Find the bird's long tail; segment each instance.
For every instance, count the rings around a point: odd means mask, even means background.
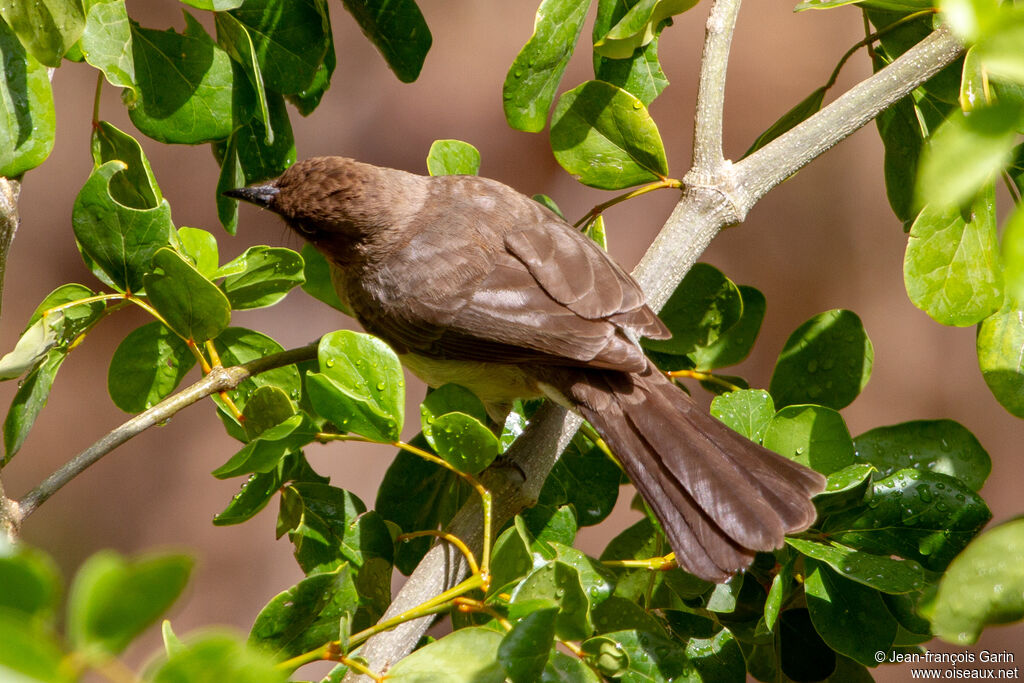
[[[749,441],[697,407],[691,399],[651,364],[641,373],[583,370],[564,378],[560,388],[615,452],[627,473],[660,520],[680,566],[702,578],[719,583],[749,564],[757,551],[770,551],[783,545],[785,534],[805,530],[815,521],[816,511],[809,498],[825,488],[822,475]]]

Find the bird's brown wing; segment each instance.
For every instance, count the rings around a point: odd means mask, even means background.
[[[636,372],[645,366],[643,355],[629,335],[665,338],[667,330],[645,303],[639,286],[596,245],[535,202],[516,193],[497,193],[497,204],[468,202],[438,217],[425,213],[426,227],[415,231],[406,244],[363,276],[354,279],[361,290],[350,296],[365,327],[400,348],[436,358],[501,362],[583,365]],[[494,230],[492,224],[498,215],[513,229]],[[489,197],[495,197],[495,188],[487,188]]]

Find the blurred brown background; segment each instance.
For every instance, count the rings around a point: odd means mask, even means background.
[[[989,395],[975,364],[973,329],[944,328],[910,305],[902,285],[903,231],[887,206],[881,174],[882,148],[872,124],[766,196],[743,225],[723,232],[703,257],[739,283],[757,285],[767,296],[768,310],[758,347],[739,371],[755,386],[767,386],[775,359],[789,333],[808,317],[830,308],[851,308],[860,315],[875,346],[874,374],[862,397],[843,412],[852,434],[911,419],[954,418],[973,431],[992,455],[994,473],[983,491],[998,523],[1023,512],[1019,445],[1024,424],[1008,415]],[[425,155],[434,138],[458,138],[476,145],[484,158],[481,172],[529,193],[550,194],[572,220],[609,195],[579,186],[554,163],[545,134],[531,135],[508,129],[501,112],[501,87],[506,70],[533,29],[534,2],[421,1],[435,41],[418,82],[399,84],[338,2],[331,3],[338,61],[332,88],[311,118],[293,117],[299,157],[337,154],[425,173]],[[263,603],[302,577],[286,540],[274,541],[275,503],[247,525],[217,529],[209,522],[236,491],[240,481],[217,481],[208,474],[237,449],[207,405],[195,406],[122,447],[61,491],[26,522],[24,538],[56,555],[67,576],[94,550],[111,547],[127,553],[167,547],[188,548],[199,560],[190,589],[170,617],[179,635],[209,623],[247,629]],[[74,248],[70,222],[72,202],[90,170],[89,122],[96,72],[82,65],[65,64],[53,78],[59,123],[56,148],[44,166],[26,175],[21,201],[22,225],[15,241],[5,283],[0,348],[11,349],[35,305],[53,288],[71,280],[95,286]],[[854,8],[792,14],[790,2],[750,2],[742,11],[733,47],[726,106],[725,155],[737,158],[765,127],[826,79],[841,54],[864,35],[859,14]],[[23,450],[3,474],[8,494],[16,497],[127,417],[113,406],[106,392],[107,365],[118,340],[147,319],[131,309],[106,320],[65,363],[48,404]],[[208,148],[168,147],[140,137],[178,226],[200,226],[221,235],[222,263],[253,244],[301,245],[272,217],[244,207],[237,238],[220,233],[212,200],[218,169]],[[689,164],[697,67],[708,3],[701,4],[664,33],[661,55],[671,85],[651,108],[665,142],[673,175],[681,178]],[[261,329],[289,348],[351,323],[298,291],[273,309],[236,314],[233,324]],[[313,447],[307,452],[316,468],[372,505],[377,485],[393,453],[390,448],[350,444]],[[674,204],[671,192],[635,200],[607,214],[611,251],[626,267],[634,266]],[[129,13],[148,28],[183,27],[178,2],[129,2]],[[624,495],[612,523],[583,533],[584,550],[597,554],[611,535],[634,520]],[[971,651],[1013,649],[1024,642],[1024,626],[992,628]],[[134,133],[115,88],[104,88],[102,117]],[[848,63],[832,96],[869,74],[868,60],[862,53]],[[592,76],[587,49],[571,63],[562,91]],[[407,432],[414,432],[422,386],[411,384]],[[882,680],[906,680],[910,671],[901,666],[878,670]],[[140,660],[159,643],[152,633],[128,657]],[[0,385],[0,404],[7,405],[16,386]]]

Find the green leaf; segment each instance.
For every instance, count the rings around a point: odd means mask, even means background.
[[[815,405],[786,406],[776,414],[764,433],[763,443],[765,447],[826,475],[844,468],[854,463],[855,454],[852,440],[842,416],[832,409]]]
[[[483,424],[477,419],[463,413],[454,412],[439,416],[432,421],[430,433],[424,432],[428,441],[442,458],[458,470],[470,474],[478,474],[491,464],[500,451],[500,445],[496,436]]]
[[[125,412],[138,413],[148,409],[171,394],[195,364],[197,359],[181,338],[159,322],[151,322],[133,331],[120,343],[113,355],[108,373],[108,391],[116,406]]]
[[[663,71],[658,58],[658,37],[635,51],[631,57],[624,59],[610,59],[594,53],[595,79],[607,82],[619,87],[637,97],[645,106],[649,106],[668,85],[669,81]],[[595,33],[598,28],[595,23]]]
[[[905,13],[927,9],[932,6],[932,0],[802,0],[793,10],[798,12],[813,9],[830,9],[852,4]]]
[[[711,345],[740,321],[743,311],[743,301],[738,287],[714,266],[697,262],[688,272],[659,313],[659,316],[673,334],[672,338],[665,340],[644,339],[643,344],[645,348],[662,353],[677,355],[691,354],[698,347]]]
[[[336,56],[333,37],[329,21],[326,26],[328,30],[328,46],[323,59],[318,68],[311,83],[304,89],[298,93],[288,94],[286,98],[297,110],[303,116],[308,116],[318,107],[323,96],[330,86],[330,81],[336,66]]]
[[[506,76],[503,88],[503,96],[505,117],[511,127],[528,132],[538,132],[543,129],[560,81],[577,42],[590,5],[591,0],[543,0],[538,8],[532,36],[516,57]]]
[[[859,506],[825,519],[820,529],[833,541],[873,554],[886,556],[893,555],[916,561],[929,570],[941,572],[970,541],[992,516],[982,498],[957,480],[942,474],[904,469],[874,483],[871,495]]]
[[[219,12],[237,8],[243,4],[245,0],[180,0],[185,4],[189,5],[198,9],[210,10]]]
[[[525,524],[538,543],[560,543],[568,547],[574,542],[578,528],[574,507],[567,505],[557,507],[541,504],[537,504],[523,511],[522,516]]]
[[[401,450],[388,468],[378,492],[375,507],[384,518],[396,524],[405,532],[440,528],[446,525],[465,501],[474,495],[468,484],[455,474],[414,454]],[[410,574],[431,545],[431,538],[419,538],[399,545],[397,550],[396,565],[401,572]],[[422,436],[417,436],[411,442],[414,446],[425,448],[429,445]]]
[[[550,658],[540,678],[540,683],[600,683],[599,676],[581,660],[574,656],[567,655],[559,651],[555,650],[551,652]]]
[[[503,634],[487,628],[472,627],[458,630],[415,651],[392,666],[387,673],[387,681],[395,683],[423,683],[429,681],[444,681],[448,683],[504,683],[506,674],[498,655],[503,639]]]
[[[788,111],[759,136],[741,158],[747,157],[809,118],[820,110],[826,93],[826,87],[819,87],[804,99]]]
[[[331,267],[321,253],[308,243],[303,245],[301,253],[304,263],[304,280],[301,285],[302,290],[311,296],[348,315],[352,315],[351,309],[340,300],[331,279]],[[233,202],[236,206],[239,202]]]
[[[427,158],[427,167],[431,176],[450,175],[476,175],[479,171],[481,159],[479,151],[471,144],[457,140],[450,139],[448,140],[435,140],[430,147]]]
[[[1024,617],[1024,518],[1017,518],[987,531],[972,542],[952,562],[943,577],[930,612],[930,621],[935,634],[948,642],[964,646],[975,643],[983,628],[991,624],[1003,624],[1018,621]]]
[[[215,632],[208,632],[199,637],[187,642],[167,658],[152,665],[146,675],[146,681],[153,683],[213,683],[221,681],[231,681],[235,683],[286,683],[289,673],[276,667],[271,659],[251,648],[247,648],[235,635]]]
[[[685,680],[686,675],[694,672],[685,648],[678,642],[657,634],[632,630],[625,630],[601,635],[585,641],[581,647],[589,662],[602,673],[627,683],[668,683],[674,680]]]
[[[1024,213],[1018,206],[1010,215],[1004,224],[1001,242],[1001,257],[1005,291],[1005,297],[1012,303],[1019,305],[1024,303]]]
[[[864,387],[870,377],[874,356],[873,347],[859,318],[852,310],[836,309],[816,315],[796,329],[788,339],[776,363],[769,389],[778,407],[804,403],[814,403],[839,410],[850,404]]]
[[[578,526],[591,526],[600,523],[612,512],[618,497],[622,471],[602,450],[577,436],[565,450],[550,472],[538,497],[538,503],[553,507],[571,505],[576,512]]]
[[[630,57],[636,49],[650,43],[658,34],[662,22],[674,15],[685,12],[697,4],[696,0],[638,0],[626,13],[604,36],[594,42],[594,53],[614,59],[625,59]]]
[[[13,611],[0,611],[0,678],[19,683],[41,681],[48,683],[69,683],[77,678],[72,676],[65,665],[65,654],[59,644],[56,635],[46,626],[36,621],[25,619],[24,615]]]
[[[84,57],[90,65],[101,70],[109,83],[129,90],[129,97],[137,97],[132,25],[128,17],[124,0],[95,0],[88,9],[84,31],[80,43]]]
[[[216,337],[229,325],[231,305],[223,293],[191,264],[170,248],[162,248],[153,255],[153,271],[143,277],[149,300],[171,328],[188,341],[202,342]]]
[[[181,227],[177,232],[181,253],[188,258],[201,274],[208,279],[214,279],[217,275],[219,259],[219,251],[217,241],[213,234],[205,230],[187,227]]]
[[[59,570],[53,560],[45,553],[24,545],[8,545],[5,541],[0,543],[0,585],[4,586],[0,594],[0,613],[16,614],[26,621],[31,618],[38,617],[42,620],[48,620],[56,609],[61,590],[61,582]],[[0,656],[0,672],[4,663]]]
[[[219,12],[214,17],[218,44],[225,49],[238,66],[233,71],[236,77],[242,72],[251,86],[258,110],[256,115],[264,126],[267,144],[274,143],[274,131],[270,116],[266,88],[253,38],[248,27],[240,22],[231,12]]]
[[[758,444],[763,440],[765,433],[775,414],[774,404],[770,395],[767,391],[759,389],[750,389],[731,392],[716,397],[712,400],[710,411],[712,415],[734,430]]]
[[[432,426],[436,418],[448,413],[462,413],[472,417],[481,422],[487,422],[486,410],[480,399],[467,389],[459,385],[449,383],[430,391],[425,398],[420,407],[422,429],[429,442],[432,437]]]
[[[915,305],[941,324],[963,326],[977,324],[999,309],[1003,302],[1002,277],[999,268],[996,230],[994,186],[989,185],[977,198],[966,216],[956,207],[941,209],[928,206],[923,209],[912,226],[904,261],[904,278],[908,296]]]
[[[957,422],[950,420],[922,420],[902,423],[897,425],[875,428],[855,438],[856,461],[872,464],[884,478],[899,469],[912,468],[941,473],[957,478],[973,490],[979,491],[991,469],[991,462],[988,454],[971,432]]]
[[[139,143],[132,137],[105,121],[100,121],[94,129],[91,142],[93,159],[96,166],[101,166],[109,161],[120,160],[126,165],[126,169],[121,173],[114,174],[110,181],[110,194],[113,199],[123,205],[135,209],[151,209],[160,205],[163,198],[149,163]]]
[[[527,575],[513,590],[510,605],[510,616],[517,608],[529,612],[536,601],[549,602],[558,606],[555,631],[557,636],[562,639],[575,640],[585,638],[594,631],[590,620],[588,598],[582,587],[579,573],[574,567],[559,561],[553,561],[536,568]]]
[[[1024,357],[1019,353],[1024,344],[1024,303],[1018,305],[1008,301],[998,313],[987,318],[979,325],[976,343],[978,359],[983,378],[995,398],[1008,412],[1018,417],[1024,417]]]
[[[258,116],[251,118],[235,132],[235,137],[238,161],[242,169],[246,183],[250,183],[278,176],[296,161],[296,152],[294,139],[284,98],[276,93],[269,93],[267,97],[268,110],[273,133],[273,142],[268,144],[269,132]]]
[[[666,611],[665,614],[674,634],[685,643],[686,654],[696,674],[700,676],[699,680],[711,683],[722,683],[744,680],[746,672],[743,654],[738,640],[728,628],[723,628],[710,619],[684,612]]]
[[[292,288],[303,283],[304,262],[298,253],[290,249],[279,247],[255,246],[248,249],[235,261],[240,261],[244,268],[240,273],[227,276],[221,286],[233,310],[240,310],[270,306],[280,301]]]
[[[367,512],[364,503],[351,493],[322,483],[297,482],[282,489],[282,510],[289,511],[287,518],[283,520],[294,548],[296,560],[307,575],[333,571],[346,562],[360,570],[374,560],[382,560],[390,565],[393,552],[391,537],[383,518],[375,512]]]
[[[924,138],[918,113],[918,109],[912,97],[905,97],[894,105],[880,113],[876,120],[876,125],[885,149],[884,170],[887,198],[896,217],[905,223],[913,219],[917,212],[914,205],[913,189],[917,173],[919,158],[924,145]]]
[[[877,591],[839,576],[828,567],[808,557],[805,564],[807,574],[805,585],[809,613],[815,628],[827,644],[836,651],[866,666],[877,667],[876,652],[890,652],[897,630],[897,622],[888,611],[880,595]]]
[[[698,370],[712,370],[737,364],[743,361],[749,354],[758,335],[766,310],[766,301],[764,295],[754,287],[742,285],[738,287],[742,302],[742,313],[740,319],[728,329],[721,331],[717,339],[705,345],[700,345],[689,354]]]
[[[193,567],[193,560],[188,556],[177,554],[164,554],[125,558],[111,551],[102,551],[90,557],[78,571],[72,586],[68,602],[68,636],[76,650],[103,658],[116,655],[124,650],[136,636],[153,623],[173,604],[184,588]]]
[[[837,543],[794,538],[787,538],[785,542],[805,556],[824,562],[839,574],[856,582],[885,593],[907,593],[921,590],[929,584],[929,577],[917,562],[862,552]]]
[[[147,136],[164,143],[196,144],[229,137],[233,128],[232,103],[233,77],[230,56],[216,45],[199,22],[185,11],[186,30],[180,34],[172,30],[160,31],[132,26],[132,48],[137,99],[129,92],[125,94],[132,123]]]
[[[1024,38],[1024,18],[1016,8],[1011,9],[1007,7],[995,14],[995,20],[976,45],[978,57],[987,72],[996,78],[1009,80],[1018,83],[1024,82],[1024,59],[1020,56],[1019,46]]]
[[[404,379],[400,363],[392,350],[383,342],[375,337],[346,330],[342,330],[323,336],[320,341],[318,355],[321,373],[310,373],[307,377],[307,390],[316,411],[340,429],[353,432],[379,442],[395,442],[399,437],[404,417]]]
[[[555,156],[560,164],[583,184],[603,189],[619,189],[658,179],[669,173],[663,145],[657,127],[641,101],[629,93],[613,85],[599,81],[588,81],[561,96],[552,116],[550,139]]]
[[[4,421],[3,430],[5,453],[0,465],[8,463],[21,448],[41,410],[45,406],[57,372],[67,355],[67,351],[56,349],[47,354],[44,360],[31,370],[20,384]]]
[[[262,510],[279,489],[284,482],[293,481],[310,481],[316,483],[327,483],[329,479],[318,475],[312,470],[301,452],[297,452],[285,456],[272,471],[265,473],[253,474],[242,484],[241,489],[221,512],[216,515],[213,520],[214,525],[223,526],[238,524],[246,521]]]
[[[873,465],[864,463],[855,463],[827,475],[825,491],[815,496],[813,501],[822,518],[827,514],[848,509],[863,502],[871,486],[871,478],[873,473],[877,471]]]
[[[1011,104],[998,104],[993,106],[977,108],[968,116],[957,110],[936,130],[929,145],[923,151],[915,192],[918,206],[930,206],[937,212],[951,208],[956,208],[979,193],[1011,159],[1018,128],[1022,121],[1019,107]]]
[[[216,204],[219,222],[229,234],[234,235],[237,230],[239,207],[238,201],[223,194],[226,190],[238,188],[246,184],[244,172],[237,154],[237,135],[233,133],[224,144],[220,171],[216,188]],[[213,148],[217,149],[217,143],[214,143]]]
[[[14,178],[43,163],[52,149],[55,132],[55,115],[52,92],[47,68],[28,53],[8,26],[0,20],[0,56],[6,66],[0,84],[0,168],[0,176]],[[30,3],[25,0],[15,3],[8,0],[0,4],[0,9],[35,4],[46,7],[44,3]],[[61,4],[59,0],[54,0],[54,4]]]
[[[264,386],[256,389],[245,406],[243,413],[245,430],[249,438],[255,438],[267,430],[280,424],[296,414],[296,409],[292,401],[282,389],[272,386]]]
[[[531,683],[539,680],[549,658],[554,641],[556,616],[558,612],[557,605],[536,610],[523,616],[502,639],[498,649],[498,657],[505,671],[513,683]]]
[[[275,425],[264,430],[230,458],[225,464],[211,472],[217,478],[228,478],[253,473],[266,473],[274,470],[285,456],[298,453],[301,448],[315,440],[317,429],[306,414],[295,414]],[[281,390],[274,388],[262,387],[251,397],[258,402],[261,392]],[[245,410],[250,410],[248,402]]]
[[[258,614],[249,635],[249,644],[281,661],[313,650],[328,642],[338,640],[340,619],[353,617],[358,608],[359,600],[350,565],[344,563],[337,570],[313,575],[274,597]]]
[[[144,273],[149,271],[153,257],[157,250],[170,244],[173,230],[169,205],[165,199],[155,208],[144,210],[133,209],[116,201],[111,194],[112,177],[127,168],[123,161],[110,161],[94,169],[76,199],[72,213],[72,225],[83,254],[93,261],[112,281],[121,290],[136,293],[142,289]]]
[[[215,347],[225,367],[247,363],[258,358],[283,351],[283,347],[271,338],[261,333],[243,328],[229,327],[214,340]],[[294,364],[261,373],[249,378],[228,393],[238,408],[243,410],[249,398],[258,387],[267,385],[279,387],[295,402],[301,398],[301,378]]]
[[[0,15],[5,23],[9,26],[36,60],[49,67],[59,67],[62,57],[73,44],[77,42],[83,31],[85,20],[81,4],[75,0],[4,0],[0,5]],[[5,64],[11,63],[5,60]]]
[[[401,81],[409,83],[416,80],[422,68],[424,60],[432,44],[432,35],[415,0],[343,0],[343,4],[360,26],[363,32],[378,49],[390,68]]]
[[[494,543],[494,548],[492,554],[492,582],[487,595],[493,596],[512,589],[514,585],[520,583],[533,568],[533,558],[530,546],[532,541],[527,530],[518,517],[516,522],[502,533]]]

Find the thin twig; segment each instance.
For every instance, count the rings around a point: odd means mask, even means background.
[[[246,379],[266,371],[316,357],[316,343],[263,357],[241,365],[215,368],[200,380],[185,389],[132,418],[107,434],[66,463],[23,497],[18,506],[16,522],[18,526],[43,503],[61,488],[108,453],[148,428],[165,422],[182,409],[213,394],[233,389]]]

